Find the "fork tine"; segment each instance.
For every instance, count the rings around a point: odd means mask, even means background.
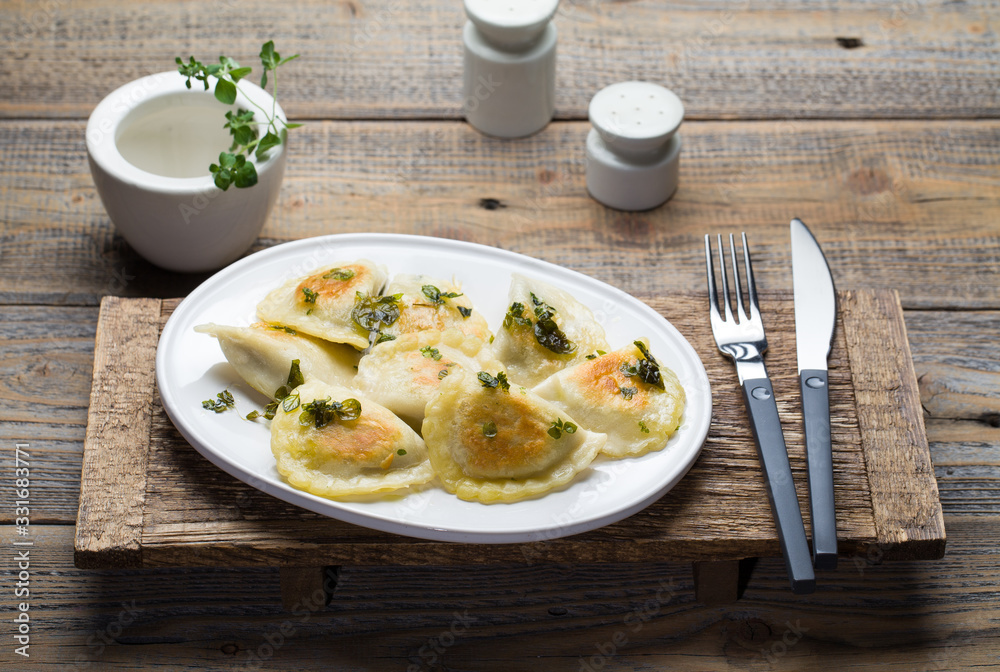
[[[731,260],[734,279],[734,283],[735,297],[740,324],[744,324],[747,320],[747,316],[744,307],[744,301],[737,257],[737,250],[734,241],[733,234],[729,234],[729,239]],[[744,260],[748,257],[745,245],[745,234],[743,235],[744,245],[743,250]]]
[[[720,272],[722,288],[722,298],[725,303],[725,317],[727,322],[733,322],[734,318],[731,308],[731,302],[727,279],[726,264],[722,239],[721,234],[717,236],[717,241],[720,265]]]
[[[711,246],[710,237],[707,233],[705,236],[705,249],[708,289],[710,305],[710,312],[712,320],[720,319],[718,300]]]
[[[750,308],[750,316],[752,320],[759,320],[760,318],[757,294],[753,274],[750,254],[748,248],[745,231],[742,235],[742,240],[744,255],[744,261],[748,292],[748,296]]]

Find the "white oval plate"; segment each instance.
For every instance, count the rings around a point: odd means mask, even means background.
[[[204,457],[228,473],[262,491],[293,504],[347,522],[379,530],[430,540],[484,543],[538,542],[587,531],[624,519],[660,498],[683,477],[698,457],[712,418],[710,385],[703,364],[689,343],[671,324],[645,304],[615,288],[577,272],[511,252],[480,245],[439,238],[385,234],[342,234],[299,240],[258,252],[229,266],[205,281],[180,304],[163,329],[157,352],[156,375],[163,406],[177,429]],[[325,499],[294,488],[279,476],[271,450],[268,423],[242,419],[251,409],[260,408],[266,400],[243,383],[225,359],[214,337],[192,331],[194,326],[208,322],[243,326],[255,321],[255,305],[280,282],[337,262],[368,258],[387,266],[390,273],[422,273],[441,278],[455,277],[496,332],[505,313],[511,272],[518,272],[565,289],[591,308],[604,327],[611,347],[619,348],[641,336],[650,337],[652,354],[677,374],[688,396],[682,426],[664,449],[638,458],[612,461],[601,458],[566,488],[532,500],[489,505],[460,500],[437,486],[403,495],[351,501]],[[239,412],[213,413],[200,406],[227,386],[233,392]]]

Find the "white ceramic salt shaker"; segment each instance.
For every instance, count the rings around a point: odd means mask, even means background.
[[[614,84],[603,89],[594,96],[589,106],[589,118],[593,127],[586,140],[586,176],[588,192],[598,201],[612,208],[629,211],[647,210],[659,206],[670,198],[677,188],[681,142],[676,132],[683,119],[684,109],[681,100],[671,91],[659,85],[647,82],[629,81]]]
[[[522,137],[538,132],[552,120],[555,104],[556,27],[550,23],[558,7],[558,0],[463,0],[468,20],[463,30],[464,58],[463,108],[467,121],[478,130],[486,134],[506,138]]]

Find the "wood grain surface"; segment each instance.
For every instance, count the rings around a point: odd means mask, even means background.
[[[115,568],[131,566],[246,565],[321,566],[331,564],[465,564],[527,561],[566,562],[736,559],[780,554],[771,516],[732,366],[716,351],[704,313],[702,296],[647,297],[647,302],[685,334],[707,366],[713,389],[713,424],[700,458],[685,478],[666,497],[624,521],[560,540],[544,533],[529,543],[492,546],[427,542],[369,530],[307,512],[271,497],[209,466],[177,432],[148,387],[146,399],[126,398],[113,384],[95,389],[85,468],[99,460],[121,469],[143,470],[118,476],[125,487],[83,488],[78,529],[87,528],[77,549],[78,567]],[[849,292],[841,296],[841,321],[830,357],[830,390],[836,490],[838,494],[838,536],[847,552],[876,543],[889,558],[938,558],[944,553],[944,529],[919,408],[919,399],[897,296],[890,292]],[[806,501],[804,453],[794,360],[794,317],[790,295],[763,293],[762,306],[771,345],[768,358],[801,501]],[[154,354],[144,343],[132,348],[100,340],[102,334],[124,328],[118,323],[124,306],[144,312],[140,326],[168,318],[178,302],[138,301],[108,299],[102,306],[97,361],[106,362],[108,349],[132,369],[153,370]],[[128,524],[130,548],[139,553],[123,559],[120,540],[111,537],[101,553],[99,525],[82,525],[85,510],[108,510],[137,498],[142,515],[141,532]],[[135,404],[140,417],[152,410],[151,434],[147,440],[106,424],[108,400],[120,401],[122,414]],[[101,520],[108,530],[118,530],[117,520]]]
[[[12,447],[26,443],[31,454],[31,658],[15,654],[14,595],[0,599],[0,668],[15,670],[261,670],[428,671],[841,670],[920,672],[1000,668],[1000,567],[996,541],[1000,536],[1000,281],[1000,7],[995,0],[710,1],[562,0],[556,22],[560,35],[556,122],[532,138],[507,143],[481,137],[460,121],[461,3],[438,0],[312,0],[280,5],[252,0],[7,0],[0,10],[0,357],[0,502],[0,574],[8,588],[18,582]],[[792,596],[781,560],[763,558],[752,567],[739,603],[713,607],[697,602],[688,563],[550,563],[535,557],[494,565],[343,566],[325,573],[330,606],[303,601],[286,610],[279,569],[210,567],[101,571],[76,569],[73,552],[99,304],[104,295],[162,298],[185,295],[206,277],[166,274],[140,259],[114,234],[85,166],[84,124],[97,101],[130,79],[170,68],[175,55],[230,55],[252,64],[261,42],[273,36],[282,54],[303,54],[283,72],[281,98],[292,117],[310,122],[294,133],[283,192],[257,248],[323,232],[380,231],[433,235],[497,245],[586,272],[632,293],[664,297],[702,289],[701,236],[747,230],[754,248],[759,283],[768,291],[791,288],[786,221],[800,215],[823,243],[840,289],[898,289],[949,543],[943,560],[887,562],[888,549],[874,544],[850,550],[836,572],[821,573],[816,595]],[[606,84],[634,77],[657,81],[680,93],[686,107],[679,192],[666,206],[648,213],[617,213],[593,204],[584,191],[583,143],[589,97]],[[218,506],[227,516],[248,504],[239,500]]]
[[[564,0],[555,21],[559,34],[556,105],[558,118],[583,119],[591,96],[606,85],[631,78],[662,82],[680,95],[691,119],[882,118],[976,118],[995,115],[1000,106],[996,83],[1000,73],[1000,54],[991,20],[997,8],[990,0],[956,3],[939,0],[888,3],[858,0],[819,7],[807,0],[750,0],[670,3],[659,1]],[[281,54],[301,53],[301,60],[282,70],[282,103],[291,116],[330,119],[413,118],[456,119],[461,117],[462,5],[448,0],[305,0],[275,10],[264,0],[217,0],[201,5],[175,0],[11,1],[0,6],[0,24],[12,57],[35,66],[0,70],[0,115],[19,118],[86,117],[102,97],[128,81],[174,68],[174,57],[194,55],[207,62],[221,51],[245,64],[256,64],[261,42],[272,37]],[[122,44],[141,43],[141,50],[121,49]]]
[[[762,289],[791,289],[788,220],[797,215],[811,227],[827,254],[838,286],[848,288],[890,287],[899,291],[905,308],[999,308],[1000,304],[1000,238],[990,214],[1000,207],[1000,121],[847,123],[849,122],[771,122],[693,123],[683,125],[682,175],[678,193],[664,207],[645,213],[626,213],[603,208],[586,194],[583,146],[589,123],[555,123],[536,136],[511,143],[485,137],[461,123],[317,122],[296,130],[281,196],[255,248],[313,235],[369,231],[430,235],[498,246],[573,268],[634,294],[687,291],[704,286],[701,238],[707,233],[748,232]],[[4,301],[96,305],[102,295],[177,296],[186,294],[208,276],[170,274],[140,259],[117,237],[93,187],[83,150],[83,125],[78,122],[29,122],[0,123],[0,151],[30,162],[34,171],[25,174],[13,161],[0,164],[0,208],[8,230],[0,260],[0,298]]]

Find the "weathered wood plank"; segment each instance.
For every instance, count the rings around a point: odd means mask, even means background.
[[[83,567],[99,566],[101,561],[112,557],[120,567],[140,566],[141,562],[140,545],[145,497],[151,411],[155,384],[155,357],[160,325],[155,314],[159,312],[161,301],[154,299],[123,300],[116,297],[107,297],[102,304],[95,345],[94,374],[88,418],[80,488],[80,504],[76,528],[76,565]]]
[[[334,563],[424,563],[429,556],[437,562],[508,562],[520,559],[566,562],[585,557],[593,561],[636,561],[644,558],[709,560],[772,554],[777,550],[773,527],[740,404],[729,364],[716,352],[703,313],[703,300],[693,295],[647,299],[689,337],[708,367],[716,403],[712,429],[701,458],[685,479],[667,497],[626,521],[567,539],[499,547],[430,543],[388,535],[323,518],[267,497],[216,470],[198,469],[201,460],[154,404],[142,542],[142,563],[148,566],[171,565],[267,564],[308,567]],[[846,545],[878,542],[906,557],[938,557],[943,550],[943,531],[933,474],[928,483],[918,472],[895,466],[895,450],[930,465],[912,369],[908,381],[913,395],[885,393],[886,380],[894,381],[901,363],[910,362],[901,315],[893,293],[843,294],[841,325],[830,356],[831,405],[841,535]],[[795,389],[792,306],[787,295],[764,294],[763,311],[768,322],[771,369],[795,469],[803,473],[801,415]],[[901,494],[935,507],[938,514],[913,531],[913,511],[904,511],[894,500]],[[879,486],[874,522],[871,518],[873,502],[868,497],[868,481]],[[859,342],[859,334],[878,333],[877,343]],[[740,524],[734,526],[726,511],[738,511]],[[177,302],[163,302],[164,320]],[[875,357],[872,348],[888,351]]]
[[[584,119],[591,96],[611,82],[636,78],[663,82],[682,95],[690,119],[824,117],[861,118],[996,117],[1000,107],[996,83],[1000,73],[1000,54],[991,27],[999,15],[995,1],[953,3],[941,0],[891,4],[862,0],[819,6],[806,0],[737,0],[700,3],[668,3],[652,0],[624,3],[594,0],[564,0],[556,24],[560,34],[556,113],[562,118]],[[12,0],[0,5],[0,24],[7,49],[0,72],[0,117],[86,117],[103,95],[140,76],[172,69],[175,56],[213,59],[222,51],[244,63],[256,63],[260,42],[272,36],[282,54],[300,52],[303,59],[282,72],[282,101],[291,116],[317,118],[460,118],[461,108],[461,28],[465,20],[461,4],[443,0],[353,0],[297,2],[276,13],[264,0],[219,1],[204,5],[168,0],[88,0],[80,2]],[[141,49],[121,49],[122,44],[141,44]]]
[[[329,609],[316,613],[282,610],[278,569],[217,569],[86,571],[72,567],[72,526],[43,526],[34,529],[32,633],[42,644],[32,647],[31,669],[66,670],[74,663],[104,670],[135,669],[155,661],[178,670],[247,668],[397,671],[416,664],[418,669],[531,670],[576,670],[620,631],[628,639],[606,657],[602,670],[696,670],[771,669],[828,670],[832,659],[842,669],[945,671],[995,666],[1000,632],[995,616],[1000,582],[995,546],[1000,530],[996,518],[949,516],[950,554],[938,561],[883,563],[877,547],[863,550],[820,579],[818,592],[806,599],[789,594],[781,560],[760,560],[741,602],[731,607],[704,607],[695,602],[689,568],[679,563],[536,565],[473,567],[343,567]],[[0,667],[16,662],[11,646],[0,648]],[[15,571],[4,565],[0,575],[12,583]]]
[[[257,247],[320,234],[371,231],[458,238],[524,253],[579,270],[637,295],[686,291],[703,286],[702,236],[707,233],[748,230],[754,250],[759,284],[763,289],[788,289],[791,285],[787,221],[797,215],[808,223],[821,242],[841,288],[890,287],[898,289],[905,308],[1000,308],[1000,238],[995,224],[1000,203],[1000,121],[938,122],[798,122],[692,123],[683,126],[682,176],[678,194],[665,206],[647,213],[623,213],[602,207],[586,195],[583,145],[588,123],[556,123],[537,136],[514,143],[488,139],[458,123],[328,122],[297,128],[282,194]],[[0,302],[96,304],[104,294],[165,297],[185,295],[205,277],[171,274],[149,265],[117,239],[92,184],[80,146],[83,130],[80,122],[9,122],[0,124],[0,151],[23,159],[0,165],[0,221],[4,222],[0,260]]]
[[[918,389],[904,323],[891,317],[898,312],[898,298],[894,292],[850,292],[840,295],[840,308],[844,313],[843,327],[852,363],[851,374],[854,395],[857,400],[860,430],[866,447],[865,455],[878,538],[888,544],[907,541],[915,548],[926,546],[943,556],[945,536],[941,506],[925,433]]]

